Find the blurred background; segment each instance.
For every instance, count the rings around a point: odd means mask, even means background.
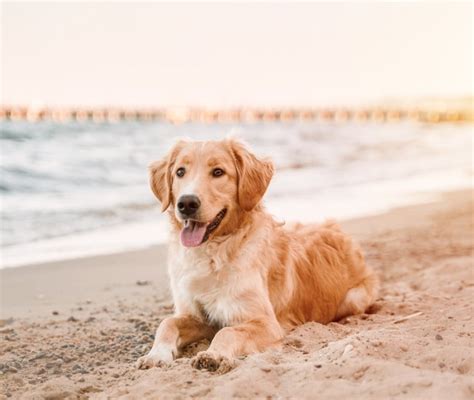
[[[148,187],[147,165],[164,154],[179,136],[202,140],[237,136],[248,142],[257,154],[272,156],[278,171],[266,197],[267,206],[279,219],[320,221],[328,217],[347,218],[375,214],[399,206],[424,201],[443,191],[472,187],[472,118],[472,3],[440,3],[189,3],[89,2],[85,3],[1,2],[1,136],[1,262],[6,267],[141,248],[167,240],[166,221]]]

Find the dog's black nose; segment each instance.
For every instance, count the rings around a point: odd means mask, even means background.
[[[201,204],[199,199],[197,196],[193,195],[182,195],[178,200],[177,207],[180,213],[186,216],[191,216],[195,214],[199,208]]]

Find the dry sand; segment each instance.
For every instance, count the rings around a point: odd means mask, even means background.
[[[473,250],[473,192],[464,191],[444,195],[440,202],[398,209],[383,215],[345,222],[343,226],[362,243],[368,262],[380,273],[383,284],[380,296],[371,312],[326,325],[309,323],[293,331],[286,339],[282,350],[274,350],[240,359],[235,369],[223,375],[195,370],[190,366],[190,357],[209,343],[202,342],[189,348],[169,367],[144,371],[135,370],[133,362],[151,347],[154,331],[160,320],[172,312],[164,270],[164,249],[160,248],[42,265],[2,270],[2,316],[0,331],[0,392],[6,397],[31,399],[98,398],[164,399],[173,398],[240,398],[342,399],[347,398],[474,399],[473,321],[474,279]]]

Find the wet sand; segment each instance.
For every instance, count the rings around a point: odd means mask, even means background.
[[[326,325],[310,323],[295,329],[286,339],[282,350],[272,350],[240,359],[235,369],[223,375],[195,370],[190,366],[191,356],[209,344],[202,342],[191,346],[169,367],[144,371],[135,370],[133,362],[151,347],[154,331],[162,318],[172,313],[164,262],[166,251],[162,245],[145,250],[1,270],[2,300],[0,328],[0,397],[39,399],[48,398],[160,398],[315,398],[355,398],[466,399],[474,397],[474,323],[473,192],[463,191],[443,195],[439,202],[397,209],[385,214],[348,221],[341,225],[362,244],[368,262],[381,274],[382,290],[371,312]]]

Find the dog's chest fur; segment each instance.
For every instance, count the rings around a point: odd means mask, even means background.
[[[169,265],[169,272],[175,305],[177,313],[190,313],[206,318],[211,323],[221,327],[240,321],[246,313],[245,304],[239,300],[243,294],[251,290],[259,290],[263,288],[262,277],[252,268],[241,269],[239,260],[229,260],[225,254],[206,252],[206,249],[184,249],[178,246],[172,250]]]

